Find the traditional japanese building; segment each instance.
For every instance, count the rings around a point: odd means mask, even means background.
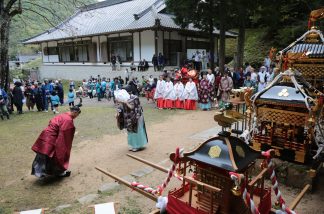
[[[209,51],[209,37],[191,25],[184,29],[174,23],[173,16],[167,13],[164,0],[109,0],[85,6],[76,11],[75,14],[54,28],[50,29],[45,32],[25,40],[23,44],[40,44],[42,49],[43,66],[41,68],[41,77],[56,78],[62,78],[66,79],[71,78],[80,79],[98,74],[109,76],[111,69],[111,57],[119,55],[122,61],[122,66],[129,66],[132,61],[137,65],[139,61],[145,59],[151,65],[152,55],[162,53],[166,60],[166,65],[171,66],[177,66],[190,54],[196,49]],[[226,32],[226,36],[236,38],[236,33]],[[215,40],[218,41],[217,36],[219,31],[215,29]],[[215,47],[215,54],[218,54],[217,41]]]

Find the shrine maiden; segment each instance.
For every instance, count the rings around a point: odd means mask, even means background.
[[[198,94],[197,90],[196,85],[192,80],[192,78],[189,78],[189,80],[186,84],[184,90],[184,100],[185,98],[184,109],[187,110],[195,110],[196,108],[196,102],[198,99]]]

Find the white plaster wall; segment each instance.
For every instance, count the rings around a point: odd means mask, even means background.
[[[155,43],[154,39],[155,39],[154,35],[154,31],[149,30],[147,31],[143,31],[141,34],[141,53],[142,59],[146,59],[147,61],[151,61],[152,57],[155,52]]]
[[[49,64],[41,66],[40,71],[40,78],[43,79],[47,78],[48,79],[65,79],[70,80],[68,79],[78,80],[87,79],[91,76],[97,77],[95,76],[99,75],[102,77],[112,78],[120,76],[124,79],[127,75],[126,71],[126,67],[122,67],[121,71],[112,71],[110,66],[104,65],[77,65],[57,64],[53,65]],[[157,77],[163,73],[161,72],[155,72],[151,66],[148,71],[144,72],[131,72],[129,77],[138,77],[141,81],[141,77],[144,76],[148,77],[149,75],[153,75],[153,77]]]
[[[134,62],[137,63],[140,61],[140,55],[139,50],[140,52],[139,43],[139,33],[137,32],[133,34],[133,50],[134,58]]]

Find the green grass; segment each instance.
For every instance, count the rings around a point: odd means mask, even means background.
[[[5,213],[12,213],[16,208],[21,210],[37,208],[41,206],[48,207],[52,209],[59,205],[63,204],[72,203],[72,213],[76,213],[84,208],[78,204],[74,204],[75,198],[67,198],[64,193],[72,190],[63,182],[56,181],[49,184],[42,184],[37,181],[33,181],[28,180],[31,167],[32,162],[34,157],[34,153],[31,149],[31,147],[41,132],[47,125],[49,121],[54,116],[51,112],[46,113],[40,112],[27,112],[21,115],[12,114],[10,120],[0,121],[0,210],[0,214]],[[75,137],[73,143],[75,145],[85,140],[99,140],[105,135],[110,135],[119,134],[121,131],[117,128],[115,116],[116,110],[112,107],[102,103],[97,105],[95,101],[90,104],[85,100],[81,115],[75,121],[76,130],[78,133]],[[148,127],[156,123],[162,122],[170,117],[175,111],[153,109],[151,105],[146,105],[146,101],[142,100],[146,125]],[[138,213],[139,208],[132,208],[130,204],[124,208],[124,213]],[[68,111],[68,106],[59,107],[60,112]],[[177,111],[177,114],[185,114],[188,112],[182,111]],[[105,194],[101,197],[110,197]],[[24,180],[27,180],[28,184],[27,186]]]

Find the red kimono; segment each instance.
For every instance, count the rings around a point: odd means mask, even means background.
[[[44,155],[42,156],[47,156],[51,163],[52,164],[56,164],[55,168],[58,168],[64,171],[68,169],[69,165],[70,154],[75,131],[75,127],[73,121],[73,119],[69,113],[65,113],[57,116],[50,120],[48,127],[44,129],[32,147],[32,150],[39,154]]]

